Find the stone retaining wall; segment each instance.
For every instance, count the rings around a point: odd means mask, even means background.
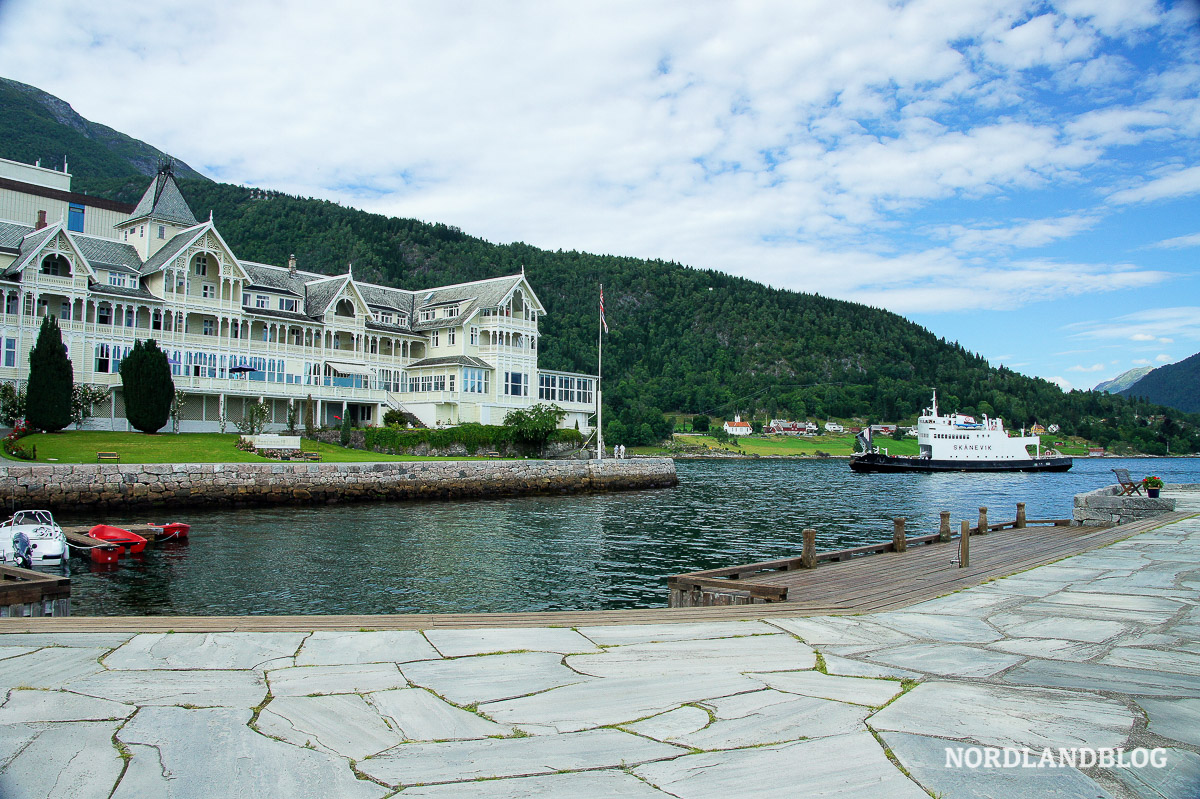
[[[528,460],[496,461],[441,461],[354,463],[152,464],[8,465],[0,469],[0,495],[14,507],[46,507],[55,511],[103,508],[256,505],[283,504],[295,505],[377,500],[441,499],[608,491],[670,487],[678,484],[674,463],[669,457],[622,460],[556,461]]]
[[[1175,511],[1176,501],[1165,497],[1151,498],[1142,495],[1122,496],[1120,485],[1111,485],[1083,494],[1074,495],[1073,521],[1077,524],[1087,526],[1117,526]],[[1182,488],[1178,485],[1171,485],[1164,490]]]

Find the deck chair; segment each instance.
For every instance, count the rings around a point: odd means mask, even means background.
[[[1121,496],[1137,494],[1141,494],[1141,484],[1132,480],[1127,469],[1119,468],[1114,468],[1113,471],[1122,489]]]

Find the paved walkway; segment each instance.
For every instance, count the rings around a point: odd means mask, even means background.
[[[872,615],[574,628],[268,633],[37,633],[0,635],[0,684],[8,693],[0,711],[0,797],[126,798],[133,797],[571,797],[855,797],[1135,797],[1200,797],[1200,516],[1056,563],[905,609]],[[1134,762],[1158,748],[1154,764],[1061,765],[1064,756],[1087,757],[1122,746]],[[1025,747],[1036,764],[1050,746],[1056,767],[986,767],[987,759],[1019,755]],[[1200,494],[1181,495],[1180,509],[1200,511]]]

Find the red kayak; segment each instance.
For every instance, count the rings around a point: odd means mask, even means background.
[[[127,547],[130,554],[140,553],[144,550],[148,540],[141,536],[121,528],[101,524],[94,527],[89,531],[89,537],[98,540],[121,545]]]
[[[162,531],[159,537],[165,540],[174,539],[186,538],[190,530],[190,525],[183,523],[169,523],[161,524],[147,523],[148,527],[156,528]]]

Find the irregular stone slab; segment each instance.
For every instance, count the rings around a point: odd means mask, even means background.
[[[406,739],[419,741],[472,739],[513,734],[513,728],[490,721],[475,714],[448,704],[426,690],[418,688],[385,691],[369,694],[369,699],[383,716],[390,719]]]
[[[0,724],[22,724],[34,722],[51,722],[125,719],[136,709],[129,705],[98,698],[62,691],[32,690],[12,690],[6,703],[0,709]]]
[[[0,797],[44,797],[48,799],[108,799],[125,765],[112,743],[112,737],[121,722],[105,721],[49,726],[38,734],[0,773]]]
[[[968,590],[911,605],[905,609],[905,613],[926,614],[945,614],[957,616],[982,616],[995,611],[998,605],[1013,601],[1013,597],[991,592]],[[878,620],[886,614],[875,614],[870,618]]]
[[[1077,662],[1093,658],[1104,652],[1106,648],[1104,645],[1057,639],[1021,638],[1013,640],[999,641],[991,644],[990,648],[1010,653],[1055,660],[1062,660]]]
[[[1175,651],[1171,652],[1137,647],[1120,647],[1114,649],[1099,662],[1104,664],[1125,667],[1146,669],[1154,671],[1200,676],[1200,654],[1192,654]]]
[[[871,712],[868,708],[804,696],[799,696],[768,689],[704,702],[716,713],[717,720],[703,729],[673,738],[674,742],[705,750],[734,748],[792,741],[801,738],[819,738],[865,730],[865,718]]]
[[[364,698],[352,693],[311,697],[281,697],[273,699],[261,712],[254,727],[264,734],[301,747],[308,747],[357,760],[385,750],[403,741],[403,735],[388,725]]]
[[[947,739],[885,731],[881,736],[888,747],[914,779],[934,795],[967,799],[1039,799],[1043,797],[1086,797],[1090,799],[1113,799],[1112,795],[1076,769],[1069,766],[1050,768],[970,768],[947,765],[947,748],[965,747]],[[1040,756],[1040,749],[1030,757]]]
[[[822,653],[827,673],[835,675],[882,678],[911,679],[918,679],[926,676],[918,672],[848,658],[830,654]]]
[[[811,796],[851,799],[867,797],[886,797],[890,799],[928,799],[928,795],[892,765],[875,739],[864,732],[776,746],[694,754],[667,761],[635,767],[633,772],[680,799],[724,799],[747,796],[781,799]]]
[[[37,651],[41,647],[25,646],[0,646],[0,660],[27,654]]]
[[[1178,601],[1166,598],[1120,595],[1107,596],[1103,602],[1098,602],[1095,595],[1082,592],[1068,592],[1064,591],[1022,606],[1022,612],[1132,622],[1143,624],[1160,624],[1166,622],[1182,604]]]
[[[815,671],[783,672],[761,674],[751,673],[747,675],[763,682],[772,688],[789,693],[821,698],[867,706],[883,706],[901,692],[902,687],[899,681],[851,677],[831,676]]]
[[[813,668],[816,663],[814,650],[788,634],[768,635],[698,641],[687,640],[612,647],[599,654],[569,656],[565,665],[580,672],[600,677],[627,677],[649,675],[678,676],[681,663],[687,663],[687,674],[692,675],[700,671],[734,673],[746,671],[769,671]]]
[[[681,705],[761,689],[761,683],[738,674],[701,673],[687,675],[687,679],[664,679],[660,676],[601,679],[562,687],[525,697],[483,704],[479,709],[491,718],[503,723],[522,726],[537,725],[552,728],[560,732],[568,732],[632,721],[669,710]]]
[[[1011,596],[1043,597],[1062,589],[1064,584],[1056,581],[1017,577],[1009,577],[972,589],[972,591],[1002,594]]]
[[[67,687],[74,692],[140,706],[151,705],[189,705],[201,707],[227,707],[248,708],[256,706],[262,702],[267,692],[267,686],[261,674],[254,671],[166,671],[116,671],[97,674],[73,682]]]
[[[1180,699],[1168,700],[1140,698],[1136,701],[1147,712],[1150,732],[1200,747],[1200,699]]]
[[[304,696],[318,694],[366,693],[396,688],[407,687],[407,682],[395,664],[364,664],[360,665],[321,666],[296,666],[269,671],[267,675],[273,696]]]
[[[938,675],[964,677],[983,677],[995,674],[1018,663],[1022,658],[1018,656],[984,650],[958,644],[940,644],[926,643],[889,648],[869,653],[868,658],[887,664]]]
[[[594,652],[599,648],[591,641],[573,630],[565,628],[487,628],[489,629],[433,630],[426,631],[426,636],[443,656],[452,657],[504,652],[532,651],[555,652],[562,654]]]
[[[707,710],[689,705],[624,726],[626,730],[658,740],[672,740],[703,729],[712,721]]]
[[[128,641],[135,633],[0,633],[0,647],[17,646],[42,647],[51,646],[113,649]]]
[[[149,633],[137,635],[105,658],[103,664],[111,670],[181,669],[187,670],[214,669],[246,670],[266,667],[275,662],[293,657],[305,637],[304,633]]]
[[[440,659],[440,655],[418,631],[383,631],[361,632],[316,631],[306,639],[296,659],[296,666],[315,665],[340,665],[388,662],[399,663],[423,660]]]
[[[100,648],[79,648],[49,647],[15,657],[0,660],[0,690],[11,688],[60,689],[71,681],[105,671],[98,661],[109,650]]]
[[[1074,663],[1054,661],[1032,660],[1015,668],[1003,677],[1010,683],[1080,689],[1092,691],[1104,690],[1137,695],[1171,695],[1200,696],[1200,677],[1090,663]]]
[[[402,674],[413,684],[426,687],[460,705],[514,698],[569,684],[594,680],[562,665],[562,656],[555,653],[529,652],[503,655],[492,655],[410,663],[401,665]]]
[[[15,725],[0,725],[0,788],[3,784],[2,769],[4,764],[15,755],[33,739],[41,731],[31,726]]]
[[[1134,722],[1132,713],[1122,703],[1093,695],[1050,689],[1010,687],[963,683],[931,682],[919,685],[872,717],[870,726],[879,731],[888,730],[955,739],[970,739],[989,746],[1027,746],[1032,748],[1073,746],[1114,747],[1123,743]]]
[[[899,612],[875,614],[871,618],[876,622],[906,634],[916,639],[923,639],[951,643],[987,643],[1004,637],[992,627],[981,619],[969,616],[956,616]]]
[[[349,799],[377,799],[390,791],[369,781],[356,779],[347,761],[337,756],[276,741],[255,732],[246,725],[252,715],[249,709],[159,707],[142,709],[117,735],[127,745],[145,745],[135,749],[134,761],[142,754],[157,753],[157,762],[138,764],[133,763],[112,799],[130,799],[153,796],[177,798],[242,799],[249,797],[345,797]]]
[[[1111,639],[1126,632],[1128,625],[1113,621],[1082,619],[1035,618],[1023,615],[1003,614],[988,618],[990,622],[1010,637],[1051,638],[1098,643]]]
[[[1147,799],[1193,799],[1200,794],[1200,755],[1179,749],[1168,749],[1167,754],[1167,765],[1161,769],[1153,767],[1117,769],[1112,770],[1120,780],[1138,796]]]
[[[657,790],[631,775],[620,771],[603,770],[472,782],[413,787],[405,790],[402,795],[409,799],[607,799],[668,799],[669,795]]]
[[[771,623],[797,635],[808,644],[851,645],[855,644],[868,645],[873,644],[878,646],[911,642],[912,638],[894,629],[855,617],[826,617],[818,618],[772,619]]]
[[[608,646],[683,640],[697,640],[730,637],[735,637],[778,632],[777,628],[760,621],[737,621],[732,622],[676,623],[663,624],[598,626],[577,628],[579,633],[601,646]]]
[[[628,765],[677,756],[685,750],[617,730],[605,729],[566,735],[433,743],[404,744],[377,756],[360,761],[356,766],[361,772],[390,785],[460,782],[492,777],[535,775],[564,770],[578,770]]]

